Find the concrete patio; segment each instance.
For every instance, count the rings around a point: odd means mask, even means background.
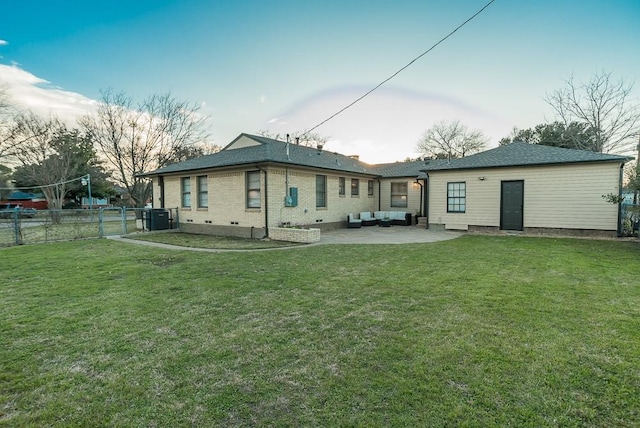
[[[439,231],[426,229],[422,226],[393,226],[389,227],[369,226],[365,227],[348,229],[337,229],[322,231],[321,236],[320,244],[398,244],[434,242],[453,239],[462,235],[462,233],[449,231]]]
[[[458,232],[428,230],[420,226],[396,226],[386,227],[370,226],[357,229],[335,229],[322,231],[320,242],[311,245],[334,244],[395,244],[424,243],[450,240],[458,237],[463,234]],[[299,247],[295,246],[276,248],[248,250],[218,249],[191,247],[185,247],[149,241],[126,239],[119,235],[113,235],[105,238],[135,244],[167,249],[214,253],[225,252],[266,251],[292,250]]]

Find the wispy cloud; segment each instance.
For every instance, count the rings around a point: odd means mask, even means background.
[[[287,122],[283,122],[284,117],[276,117],[271,119],[270,119],[266,122],[269,124],[274,124],[278,123],[282,124]]]
[[[96,101],[74,92],[64,90],[50,85],[48,81],[38,77],[16,65],[8,66],[0,63],[0,80],[6,87],[13,103],[19,108],[29,110],[41,115],[54,115],[73,127],[79,117],[95,110]]]
[[[315,130],[323,135],[340,136],[329,140],[325,149],[350,154],[360,154],[360,160],[371,163],[393,162],[409,157],[417,157],[416,145],[422,133],[437,121],[459,119],[469,127],[481,129],[495,145],[500,137],[507,135],[511,128],[510,122],[476,106],[466,104],[454,98],[432,93],[422,93],[391,86],[377,91],[361,103],[346,111]],[[341,107],[347,105],[364,92],[361,87],[341,87],[324,91],[302,100],[281,115],[268,121],[267,128],[270,132],[283,134],[295,130],[305,130]]]

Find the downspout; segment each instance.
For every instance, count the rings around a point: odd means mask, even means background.
[[[618,210],[617,233],[617,237],[621,237],[623,233],[622,216],[622,202],[618,202]],[[623,176],[624,163],[623,161],[620,165],[619,178],[619,186],[618,201],[622,201]]]
[[[423,203],[424,199],[423,197],[424,193],[424,187],[423,185],[418,178],[416,178],[415,183],[420,186],[420,195],[419,212],[422,214],[424,211],[424,207]]]
[[[165,208],[165,195],[164,178],[161,174],[158,178],[158,180],[160,191],[160,208]]]
[[[285,196],[288,196],[289,194],[289,180],[288,167],[285,167]]]
[[[427,175],[426,182],[425,191],[424,210],[425,208],[424,214],[426,217],[426,229],[429,229],[429,195],[430,179],[428,171],[426,174]]]
[[[269,219],[268,214],[268,178],[267,171],[257,167],[259,171],[264,172],[265,192],[265,236],[268,237],[269,235],[269,228],[268,224]]]
[[[288,167],[285,167],[285,196],[289,196],[289,182]],[[286,153],[287,161],[290,161],[289,137],[289,134],[286,134]]]
[[[378,211],[381,211],[381,181],[382,180],[378,179]]]
[[[424,211],[423,201],[424,187],[423,185],[418,178],[415,178],[415,183],[420,186],[420,197],[419,210],[418,210],[421,215]],[[418,223],[418,219],[416,214],[416,226]]]

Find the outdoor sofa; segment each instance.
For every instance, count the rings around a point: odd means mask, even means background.
[[[362,221],[362,225],[365,226],[370,226],[375,225],[378,223],[378,219],[372,216],[370,212],[361,212],[360,215],[360,220]]]
[[[374,214],[374,218],[378,221],[385,219],[390,220],[392,225],[402,225],[406,226],[411,225],[411,214],[407,212],[401,211],[375,211]]]

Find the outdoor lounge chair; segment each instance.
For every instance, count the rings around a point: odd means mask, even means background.
[[[369,212],[361,212],[360,214],[360,218],[362,222],[362,225],[366,226],[370,226],[375,225],[378,223],[378,219],[372,216],[373,215]]]
[[[360,228],[362,224],[362,220],[360,219],[355,219],[353,214],[351,213],[349,214],[348,215],[348,228]]]

